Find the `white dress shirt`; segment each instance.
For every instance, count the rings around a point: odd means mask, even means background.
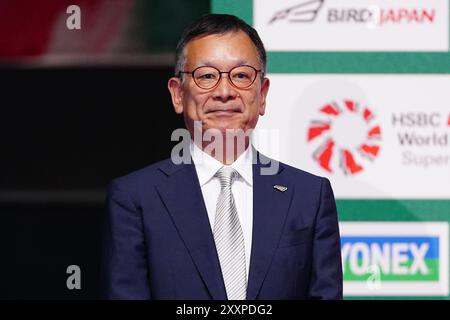
[[[251,145],[230,166],[238,172],[240,176],[232,183],[232,191],[240,223],[243,233],[247,274],[248,281],[252,240],[253,214],[253,193],[252,148]],[[214,231],[214,226],[216,211],[217,200],[221,189],[219,179],[214,176],[219,169],[225,165],[201,150],[200,148],[191,141],[190,149],[193,162],[195,166],[212,231]]]

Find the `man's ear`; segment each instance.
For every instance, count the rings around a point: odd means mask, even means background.
[[[264,77],[262,81],[261,88],[261,103],[259,111],[260,116],[265,114],[266,103],[266,100],[268,92],[270,86],[270,82],[268,78]]]
[[[168,88],[170,92],[172,100],[173,105],[176,113],[180,114],[183,113],[183,108],[182,99],[183,95],[182,86],[180,78],[176,77],[171,77],[168,81]]]

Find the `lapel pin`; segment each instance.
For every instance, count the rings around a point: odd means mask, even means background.
[[[276,189],[281,192],[285,192],[287,189],[287,187],[279,185],[274,185],[274,187],[273,185],[274,189]]]

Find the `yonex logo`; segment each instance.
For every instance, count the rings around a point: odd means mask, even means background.
[[[344,295],[351,296],[447,296],[449,292],[449,267],[448,260],[449,252],[448,241],[449,227],[448,222],[384,222],[368,221],[366,222],[340,222],[341,244],[344,284]]]
[[[344,281],[365,281],[371,274],[375,270],[379,270],[379,276],[381,281],[439,281],[439,238],[434,236],[426,237],[379,237],[381,236],[367,237],[348,236],[341,238],[344,276]]]

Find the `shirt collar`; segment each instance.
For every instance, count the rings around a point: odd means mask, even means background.
[[[224,166],[221,162],[202,151],[196,144],[191,141],[190,146],[190,150],[192,159],[196,169],[199,180],[200,186],[202,186],[212,179],[218,170]],[[245,182],[251,186],[253,185],[253,178],[252,165],[253,155],[252,148],[250,145],[230,166],[238,172],[240,176],[245,180]]]

